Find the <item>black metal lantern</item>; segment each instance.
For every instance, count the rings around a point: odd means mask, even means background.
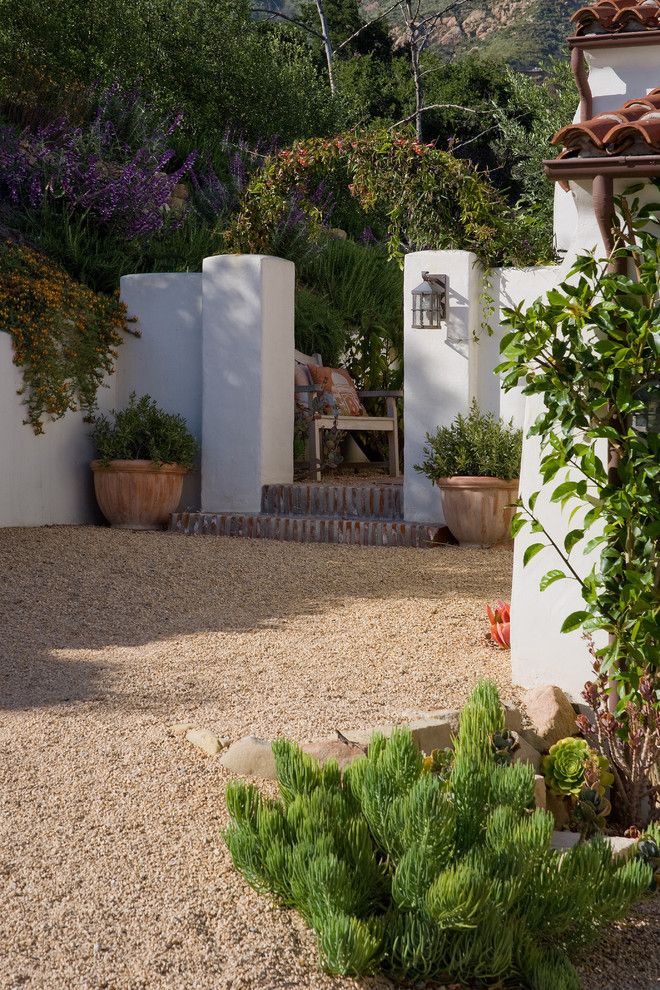
[[[421,273],[423,281],[412,291],[413,308],[412,315],[412,328],[425,329],[440,328],[447,317],[448,275],[432,274],[426,271]]]
[[[634,413],[632,419],[632,427],[635,432],[647,434],[651,433],[656,434],[660,433],[660,379],[648,382],[635,393],[635,398],[644,403],[644,408]]]

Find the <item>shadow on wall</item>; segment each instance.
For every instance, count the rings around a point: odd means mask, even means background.
[[[509,551],[410,550],[415,566],[406,566],[389,548],[349,548],[189,537],[166,533],[131,533],[91,527],[0,530],[0,709],[11,710],[95,700],[104,706],[141,707],[159,704],[169,694],[172,706],[191,696],[208,698],[205,687],[237,659],[231,653],[241,633],[257,636],[298,616],[319,615],[319,636],[333,634],[323,623],[323,613],[340,608],[347,599],[397,601],[406,598],[428,601],[430,614],[435,602],[449,609],[483,611],[484,589],[493,597],[508,596],[511,555]],[[193,649],[196,669],[190,669],[189,655],[176,641],[206,633],[229,634],[226,639],[216,637]],[[121,647],[145,646],[143,668],[136,671],[134,659],[124,667]],[[262,676],[278,676],[269,656],[264,654]],[[325,648],[317,642],[304,645],[310,652]],[[255,673],[238,667],[241,676],[250,679]],[[150,665],[155,654],[160,675]]]

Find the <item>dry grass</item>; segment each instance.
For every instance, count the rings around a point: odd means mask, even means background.
[[[292,545],[95,529],[55,528],[0,531],[1,742],[0,935],[0,987],[81,990],[249,990],[350,988],[359,984],[326,978],[315,970],[312,942],[297,916],[274,908],[249,890],[233,870],[222,843],[224,771],[165,729],[169,723],[189,720],[235,738],[250,732],[267,736],[283,733],[302,739],[460,704],[480,675],[494,676],[506,697],[512,697],[506,656],[484,642],[483,602],[508,595],[511,559],[508,551],[426,551]],[[589,986],[603,990],[655,987],[658,917],[639,917],[611,939],[613,958],[632,945],[635,959],[616,983],[608,971]]]

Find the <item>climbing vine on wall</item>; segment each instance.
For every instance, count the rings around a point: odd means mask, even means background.
[[[375,210],[386,219],[389,255],[400,260],[407,251],[427,249],[463,249],[475,252],[484,264],[530,264],[536,261],[532,238],[527,236],[528,220],[509,207],[504,199],[472,165],[446,152],[388,132],[375,132],[360,136],[350,134],[331,139],[313,138],[273,154],[247,187],[241,211],[226,235],[229,248],[237,252],[270,252],[274,235],[291,214],[291,193],[295,191],[297,209],[305,216],[311,236],[320,236],[327,216],[318,196],[319,183],[344,175],[348,191],[366,211]]]
[[[0,329],[9,333],[13,340],[14,363],[22,369],[23,385],[19,392],[23,396],[27,411],[26,420],[37,434],[42,433],[44,418],[59,419],[69,410],[81,410],[88,415],[94,411],[97,391],[106,375],[112,373],[126,320],[126,309],[117,297],[99,294],[73,280],[63,269],[35,250],[6,241],[0,243]]]

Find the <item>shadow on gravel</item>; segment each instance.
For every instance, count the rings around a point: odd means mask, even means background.
[[[510,580],[511,554],[507,550],[475,551],[446,547],[423,550],[284,544],[267,541],[183,536],[177,534],[120,532],[100,527],[47,527],[31,529],[0,529],[0,708],[15,709],[89,700],[116,687],[117,677],[105,676],[98,663],[74,654],[114,646],[129,647],[208,632],[257,633],[302,615],[321,615],[349,600],[423,599],[429,611],[451,599],[452,605],[481,611],[485,596],[505,596]]]

